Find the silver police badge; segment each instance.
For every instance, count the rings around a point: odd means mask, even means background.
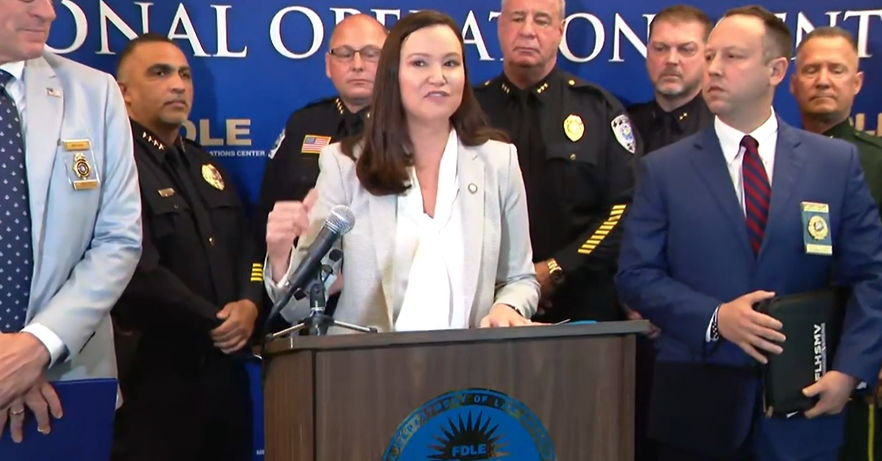
[[[612,130],[618,142],[627,150],[634,155],[636,150],[636,142],[631,123],[628,117],[623,114],[613,119],[611,123]]]

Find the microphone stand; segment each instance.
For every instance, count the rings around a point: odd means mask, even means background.
[[[326,314],[326,296],[322,271],[317,271],[316,275],[314,279],[307,288],[310,306],[310,315],[305,318],[298,324],[269,335],[268,339],[272,340],[307,329],[309,335],[314,336],[322,336],[327,335],[328,328],[334,326],[364,333],[377,333],[379,329],[372,327],[367,327],[339,321]]]
[[[265,323],[260,346],[260,353],[258,357],[261,361],[261,381],[265,385],[270,363],[265,353],[269,342],[287,335],[292,335],[304,329],[308,331],[310,335],[319,336],[327,335],[327,328],[334,326],[365,333],[378,333],[378,328],[368,327],[346,323],[336,320],[325,312],[326,304],[325,283],[324,274],[333,270],[327,266],[323,266],[315,275],[312,282],[308,285],[307,290],[310,306],[310,315],[297,324],[272,334],[264,334],[268,329],[273,316],[269,317]],[[301,295],[296,299],[302,299],[303,290],[297,289],[295,290],[287,290],[286,294],[275,304],[279,311],[295,296],[295,292]]]

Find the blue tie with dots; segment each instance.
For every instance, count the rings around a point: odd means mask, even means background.
[[[14,101],[6,90],[7,85],[13,77],[7,72],[0,70],[0,333],[11,333],[18,332],[24,327],[28,306],[33,263],[33,259],[30,230],[31,226],[27,185],[24,144],[19,113]]]

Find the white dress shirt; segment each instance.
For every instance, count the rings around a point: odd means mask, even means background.
[[[25,62],[19,61],[0,65],[0,69],[9,73],[13,78],[6,86],[6,91],[15,103],[19,113],[19,118],[22,122],[22,138],[26,137],[28,126],[26,115],[27,113],[25,80],[24,82]],[[42,324],[32,323],[25,326],[22,331],[29,333],[36,337],[48,349],[50,356],[50,365],[54,364],[65,352],[66,347],[60,337]],[[27,147],[25,144],[25,154],[27,155]]]
[[[407,331],[457,329],[468,328],[470,314],[466,309],[462,291],[465,259],[464,251],[462,211],[460,204],[457,169],[458,139],[455,131],[451,130],[447,145],[442,155],[440,165],[434,217],[428,216],[424,211],[422,194],[414,169],[409,168],[412,187],[397,198],[395,255],[393,271],[394,275],[393,320],[395,331]]]
[[[719,140],[724,157],[741,207],[746,217],[742,170],[742,164],[745,150],[741,145],[741,141],[746,134],[722,122],[719,118],[715,117],[714,128]],[[749,134],[758,142],[758,152],[768,177],[770,187],[772,184],[775,155],[777,142],[778,126],[776,115],[773,108],[770,116],[764,123]],[[715,341],[719,338],[712,337],[712,326],[717,319],[719,307],[717,307],[708,326],[706,336],[706,341]]]

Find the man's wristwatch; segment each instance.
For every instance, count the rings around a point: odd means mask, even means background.
[[[546,261],[549,270],[549,274],[550,278],[554,285],[559,285],[563,282],[564,278],[564,274],[561,267],[558,264],[553,258]]]

